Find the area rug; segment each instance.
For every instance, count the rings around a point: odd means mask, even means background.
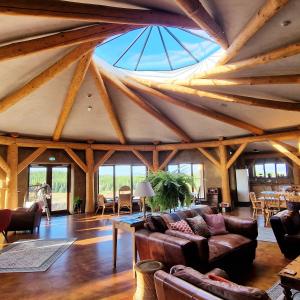
[[[257,240],[260,241],[271,242],[276,243],[276,239],[274,234],[272,228],[267,227],[263,227],[259,226],[258,229],[258,235]]]
[[[267,292],[271,300],[284,300],[283,288],[281,286],[279,281],[275,283]],[[293,298],[293,300],[300,300],[300,292],[295,290],[292,290]]]
[[[72,239],[49,239],[45,240],[41,239],[35,240],[20,240],[11,244],[3,249],[0,253],[0,273],[25,272],[40,272],[45,271],[72,245],[76,239],[74,238]]]

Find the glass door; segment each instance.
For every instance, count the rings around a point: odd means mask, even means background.
[[[33,203],[33,202],[37,201],[37,194],[36,189],[39,185],[47,183],[47,167],[39,166],[30,166],[29,171],[29,181],[28,192],[26,196],[25,194],[25,207],[29,208]]]
[[[52,189],[51,208],[51,212],[64,211],[68,210],[68,167],[64,166],[54,166],[56,167],[52,167],[52,174],[51,183]]]

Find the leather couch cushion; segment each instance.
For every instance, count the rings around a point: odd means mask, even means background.
[[[145,224],[144,223],[145,228],[153,232],[159,232],[164,233],[168,228],[165,223],[161,216],[149,216],[151,215],[147,216]]]
[[[176,266],[172,268],[172,272],[173,276],[177,277],[214,295],[226,300],[269,300],[267,293],[261,290],[255,288],[243,286],[236,284],[232,282],[223,282],[210,279],[207,275],[204,275],[193,269],[188,267],[180,266]]]
[[[207,225],[205,221],[202,216],[199,215],[192,218],[186,218],[186,220],[192,229],[195,234],[205,237],[210,237],[210,233]]]
[[[203,217],[208,226],[211,236],[212,235],[226,234],[227,232],[223,215],[221,214],[204,214]]]
[[[296,234],[300,229],[300,215],[298,211],[285,211],[285,213],[281,215],[280,216],[282,223],[287,234]]]

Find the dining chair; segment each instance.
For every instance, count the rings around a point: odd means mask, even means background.
[[[119,190],[118,207],[118,216],[120,213],[120,209],[125,207],[129,209],[130,210],[130,214],[132,214],[132,195],[131,190],[129,186],[122,186]]]
[[[265,199],[264,211],[265,219],[265,226],[268,226],[271,217],[281,211],[281,195],[279,194],[273,194],[272,197],[267,198],[269,199]]]
[[[12,214],[12,211],[8,209],[2,209],[4,210],[0,210],[0,233],[1,231],[6,241],[7,242],[8,242],[7,233],[7,229],[10,223]]]
[[[259,212],[263,215],[264,209],[263,201],[259,200],[256,198],[256,194],[254,192],[250,192],[249,195],[250,200],[252,205],[253,213],[253,219],[256,219]]]
[[[107,200],[102,194],[98,194],[97,199],[97,208],[95,214],[96,215],[101,207],[102,207],[102,216],[104,213],[106,208],[112,209],[114,215],[115,213],[115,202],[114,200],[109,202]]]

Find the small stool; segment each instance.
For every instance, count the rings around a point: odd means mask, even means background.
[[[156,293],[154,282],[154,273],[159,270],[163,269],[163,265],[161,262],[153,260],[144,260],[139,262],[135,265],[135,269],[137,278],[137,286],[136,291],[134,296],[134,300],[157,300]]]

